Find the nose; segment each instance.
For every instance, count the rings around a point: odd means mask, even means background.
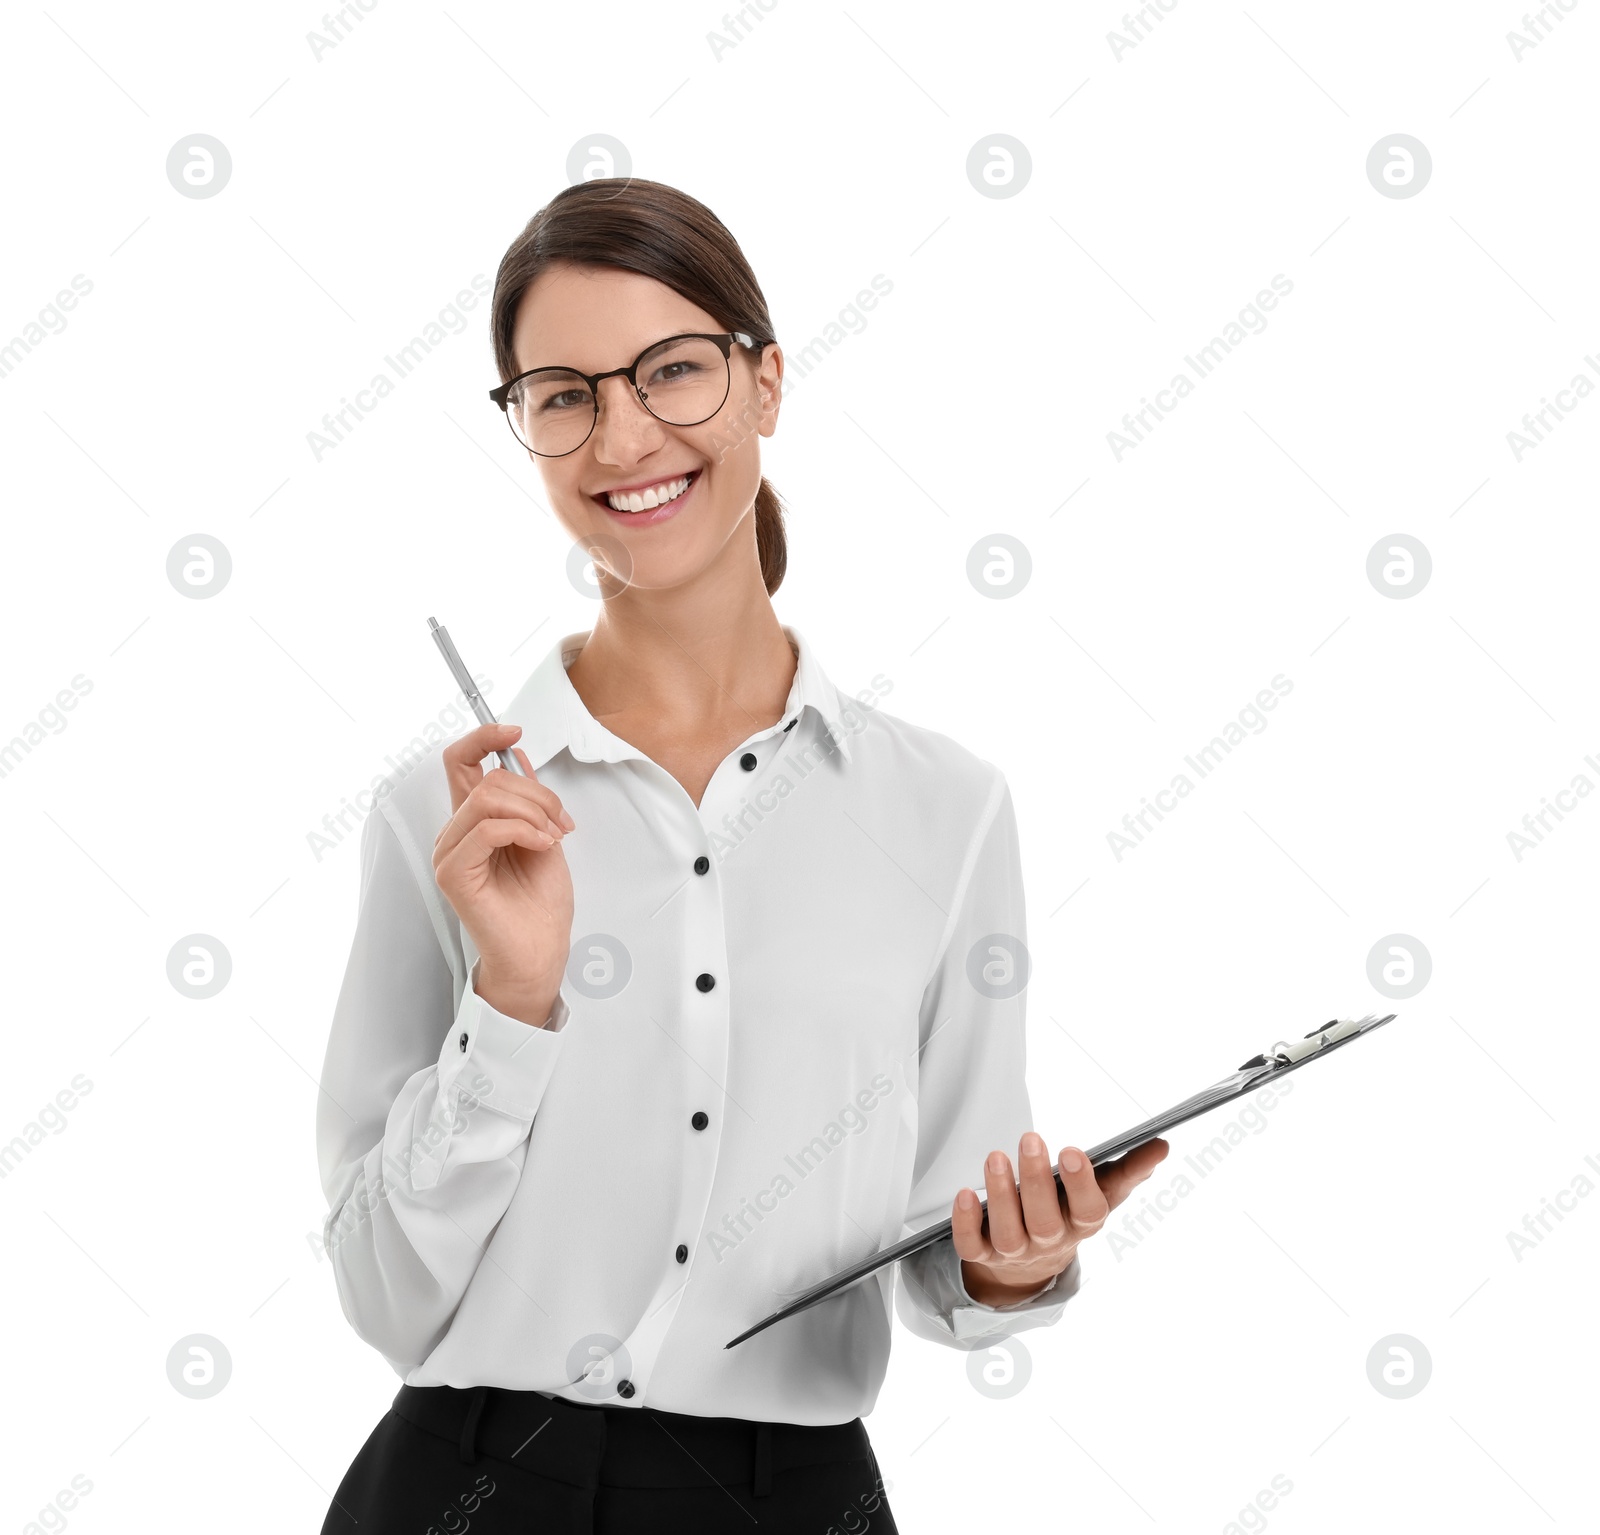
[[[602,381],[599,390],[599,416],[594,429],[595,454],[602,462],[619,465],[634,462],[661,445],[665,437],[663,425],[642,403],[633,387],[626,378],[616,377]]]

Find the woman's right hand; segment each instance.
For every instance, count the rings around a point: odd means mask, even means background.
[[[562,847],[562,835],[575,826],[553,791],[538,782],[524,753],[510,746],[520,735],[520,726],[485,723],[443,749],[453,814],[437,836],[432,857],[436,881],[482,956],[473,977],[477,994],[500,1013],[542,1027],[553,1009],[569,954],[574,903],[572,883]],[[493,752],[512,748],[530,777],[523,779],[493,762],[485,772],[478,765]]]

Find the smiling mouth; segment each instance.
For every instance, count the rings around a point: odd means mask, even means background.
[[[701,471],[697,469],[688,474],[661,481],[640,491],[624,493],[602,493],[592,498],[613,512],[628,514],[657,510],[679,499],[697,480]]]

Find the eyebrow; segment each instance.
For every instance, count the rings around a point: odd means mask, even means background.
[[[665,341],[682,336],[720,334],[718,331],[687,330],[671,330],[636,348],[627,359],[630,364],[651,347]],[[545,368],[560,368],[576,372],[604,372],[608,369],[581,370],[570,363],[557,363],[533,364],[527,367],[517,367],[518,374],[539,370]]]

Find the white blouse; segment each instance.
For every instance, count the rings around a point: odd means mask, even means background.
[[[439,749],[387,784],[363,828],[359,917],[327,1047],[317,1119],[319,1167],[330,1210],[323,1232],[345,1317],[410,1384],[531,1388],[578,1401],[804,1424],[843,1423],[870,1413],[888,1365],[892,1276],[899,1271],[897,1310],[911,1331],[949,1346],[1056,1322],[1079,1283],[1079,1260],[1033,1297],[996,1309],[970,1299],[949,1237],[729,1350],[726,1342],[838,1269],[949,1216],[958,1187],[984,1188],[984,1158],[1034,1128],[1025,1081],[1025,928],[1017,827],[1003,774],[950,739],[838,693],[799,634],[785,628],[799,664],[781,721],[752,735],[716,768],[698,808],[674,777],[592,717],[566,675],[588,635],[564,637],[504,711],[532,765],[577,823],[563,844],[576,892],[572,955],[551,1020],[537,1029],[487,1006],[470,985],[478,953],[432,876],[432,845],[452,811]]]

